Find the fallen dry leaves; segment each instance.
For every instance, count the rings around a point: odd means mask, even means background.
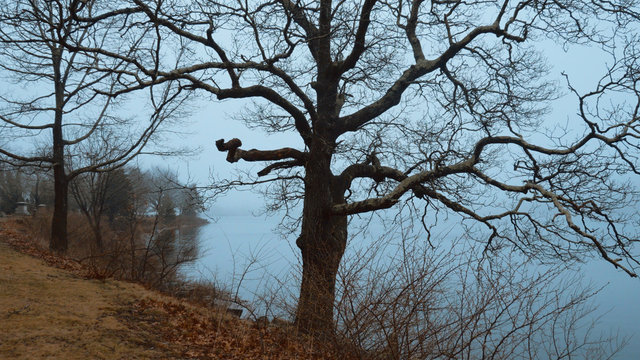
[[[207,359],[329,359],[335,358],[328,349],[324,349],[322,344],[314,343],[313,339],[297,336],[292,329],[270,326],[259,328],[251,321],[238,319],[224,313],[212,311],[177,302],[165,302],[152,299],[143,299],[134,306],[140,314],[151,311],[165,313],[170,326],[165,327],[167,340],[180,345],[187,350],[182,354],[188,358]]]

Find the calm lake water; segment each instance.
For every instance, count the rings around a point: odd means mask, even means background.
[[[291,297],[297,296],[298,286],[296,271],[299,260],[293,237],[288,241],[283,239],[273,231],[279,219],[275,217],[255,217],[251,215],[235,215],[231,216],[217,216],[218,220],[199,228],[197,232],[197,239],[199,246],[199,259],[184,270],[190,278],[204,278],[224,285],[243,299],[260,302],[262,291],[265,287],[274,289]],[[596,329],[607,334],[618,331],[621,336],[633,336],[628,346],[616,359],[625,360],[640,359],[640,280],[632,279],[600,260],[595,259],[581,267],[581,272],[585,283],[590,282],[597,286],[608,284],[594,299],[599,308],[595,316],[602,316]]]

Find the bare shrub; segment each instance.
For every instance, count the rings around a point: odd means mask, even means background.
[[[435,248],[427,243],[411,239],[405,233],[399,241],[393,241],[393,236],[386,236],[349,253],[340,268],[335,312],[337,333],[345,352],[357,352],[361,359],[532,359],[563,358],[571,357],[604,359],[619,351],[627,340],[598,334],[592,319],[594,310],[591,300],[601,289],[583,285],[577,278],[568,276],[565,268],[542,266],[512,253],[493,254],[489,257],[477,256],[483,252],[476,244],[462,241],[448,243],[444,241]]]
[[[137,216],[128,218],[120,218],[118,228],[114,228],[108,221],[101,228],[102,247],[97,245],[95,232],[85,216],[77,212],[71,212],[68,217],[70,246],[67,256],[87,266],[91,277],[102,279],[110,277],[140,282],[161,290],[178,289],[179,278],[178,273],[179,267],[195,259],[197,255],[196,244],[180,238],[181,228],[180,224],[163,224],[158,217]],[[25,218],[24,223],[32,238],[41,248],[45,248],[49,238],[51,210],[42,210],[32,217]]]

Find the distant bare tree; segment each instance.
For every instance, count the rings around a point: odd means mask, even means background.
[[[112,225],[116,214],[121,213],[126,213],[133,204],[132,200],[133,188],[124,170],[120,168],[105,172],[93,172],[83,173],[70,182],[70,191],[76,204],[87,220],[94,234],[96,245],[100,251],[104,248],[102,232],[102,223],[106,216]]]
[[[5,161],[16,166],[33,166],[53,170],[55,196],[50,248],[58,252],[66,252],[67,246],[68,185],[72,179],[83,173],[109,171],[123,165],[140,153],[157,131],[164,119],[171,116],[181,101],[179,88],[175,88],[169,83],[157,93],[151,92],[150,115],[147,122],[125,119],[132,113],[139,120],[139,114],[145,104],[140,102],[137,109],[128,114],[117,108],[115,100],[105,95],[117,89],[120,83],[119,75],[101,70],[106,68],[126,71],[130,64],[112,59],[102,59],[94,53],[81,53],[68,50],[74,46],[101,46],[121,43],[118,33],[119,23],[107,20],[90,26],[75,19],[73,14],[79,10],[91,15],[100,9],[101,2],[58,0],[54,1],[34,0],[4,1],[0,3],[0,62],[1,76],[13,79],[14,83],[2,90],[6,93],[0,97],[0,153]],[[168,100],[178,101],[169,107],[165,106]],[[120,48],[123,53],[130,53],[132,49]]]
[[[184,181],[180,179],[178,173],[168,168],[162,168],[156,167],[146,172],[147,184],[149,190],[147,195],[150,206],[164,214],[163,216],[175,217],[179,213],[180,215],[193,216],[204,211],[205,207],[204,191],[188,179]]]
[[[640,261],[632,246],[638,238],[637,188],[640,124],[638,5],[625,0],[600,1],[510,0],[430,1],[302,1],[176,1],[130,0],[99,13],[78,12],[77,19],[89,23],[118,18],[122,37],[136,31],[146,32],[150,46],[140,46],[132,53],[96,47],[83,49],[133,65],[131,72],[114,70],[130,87],[113,92],[113,96],[157,84],[180,80],[191,88],[225,99],[246,99],[252,105],[241,117],[249,127],[271,132],[288,132],[298,135],[290,146],[272,150],[244,149],[239,138],[215,142],[230,162],[246,161],[266,163],[256,178],[233,179],[217,188],[221,192],[240,185],[263,186],[272,197],[271,210],[287,210],[300,234],[296,242],[302,254],[303,272],[296,316],[297,326],[305,332],[323,335],[333,334],[336,277],[347,243],[349,217],[394,207],[423,221],[426,232],[442,215],[459,220],[464,231],[483,243],[486,254],[510,246],[527,255],[564,262],[596,254],[633,277]],[[560,93],[559,81],[550,75],[544,56],[546,38],[566,48],[576,44],[600,50],[611,61],[602,78],[590,92],[581,93],[567,81],[567,88],[575,101],[576,111],[564,128],[561,121],[547,122],[550,108]]]
[[[43,206],[49,206],[53,205],[55,195],[53,190],[54,186],[53,182],[51,178],[51,174],[48,174],[40,169],[35,168],[30,177],[31,187],[31,199],[32,205],[36,207]]]
[[[23,196],[26,189],[26,185],[24,181],[24,174],[20,174],[19,169],[13,169],[0,163],[0,211],[6,213],[12,213],[16,207],[16,203],[20,201],[24,201]]]

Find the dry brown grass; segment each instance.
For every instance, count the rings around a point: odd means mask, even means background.
[[[57,257],[38,247],[13,223],[0,223],[0,359],[30,359],[41,358],[64,359],[330,359],[335,357],[312,340],[298,337],[293,330],[274,326],[260,327],[250,321],[237,319],[215,309],[196,306],[155,292],[136,284],[108,279],[99,280],[87,278],[93,272],[73,260]]]
[[[0,358],[30,359],[37,358],[79,359],[170,358],[178,354],[163,341],[162,334],[151,331],[134,331],[133,323],[128,317],[128,308],[142,296],[149,296],[144,289],[137,285],[114,281],[87,280],[66,271],[46,266],[42,261],[11,250],[7,244],[0,243]],[[143,326],[152,319],[135,320],[138,326]]]

